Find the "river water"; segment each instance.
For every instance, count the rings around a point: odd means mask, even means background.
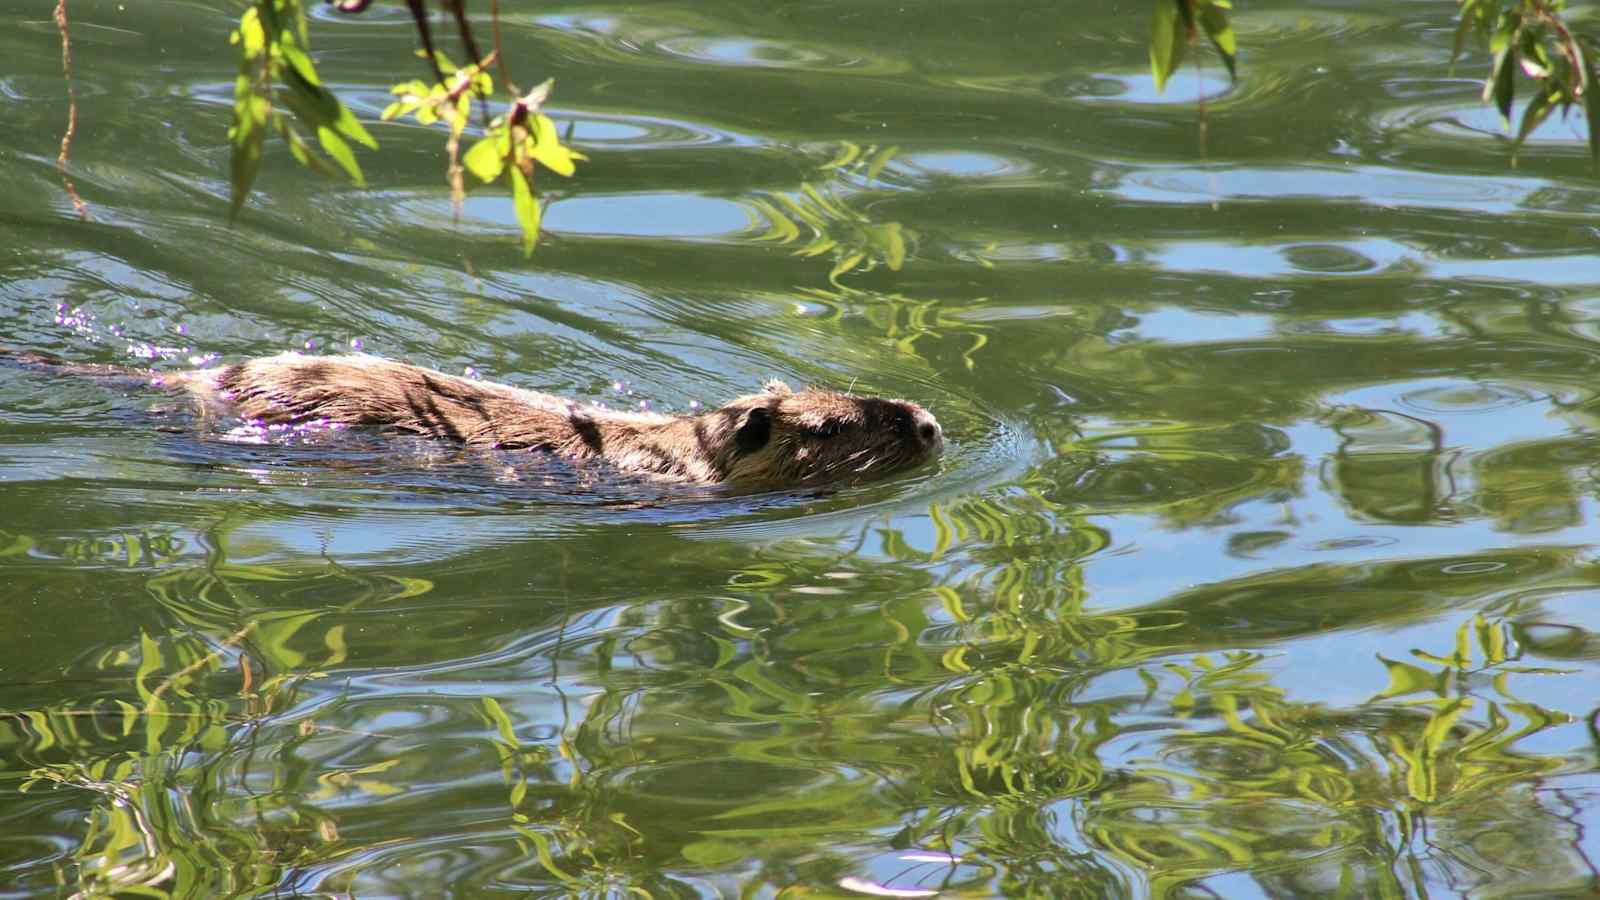
[[[1474,897],[1587,895],[1597,887],[1599,708],[1600,192],[1577,120],[1551,119],[1512,167],[1496,112],[1478,101],[1482,53],[1450,67],[1453,3],[1241,3],[1239,81],[1205,54],[1158,94],[1148,71],[1149,3],[730,1],[504,5],[502,48],[522,86],[556,77],[549,113],[587,160],[571,180],[541,175],[546,233],[528,260],[503,189],[473,190],[457,219],[445,184],[442,131],[377,121],[393,82],[424,76],[403,6],[311,17],[318,67],[382,146],[361,154],[366,191],[305,172],[272,142],[253,199],[229,228],[227,125],[236,70],[231,3],[74,1],[69,8],[79,121],[69,171],[90,218],[79,222],[54,163],[67,112],[58,34],[46,4],[11,5],[0,19],[0,346],[169,371],[282,351],[367,352],[620,406],[682,411],[753,390],[768,377],[917,399],[944,422],[948,447],[938,464],[867,485],[752,494],[601,483],[533,461],[381,435],[255,435],[191,414],[146,387],[0,362],[0,896],[628,896]]]

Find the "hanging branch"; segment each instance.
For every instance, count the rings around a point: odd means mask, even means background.
[[[66,0],[58,0],[54,13],[54,19],[61,36],[63,69],[68,99],[68,117],[66,129],[62,137],[60,149],[57,159],[57,165],[64,187],[81,221],[88,221],[88,206],[76,190],[73,182],[68,173],[68,166],[72,141],[76,132],[78,112],[74,84],[71,69],[71,53],[66,6]]]
[[[469,61],[459,69],[436,44],[425,0],[405,0],[433,81],[413,80],[390,88],[398,98],[382,112],[383,121],[411,115],[423,126],[442,123],[448,127],[446,179],[457,215],[464,201],[466,171],[486,182],[503,180],[510,191],[527,254],[538,241],[541,209],[533,188],[535,164],[567,177],[584,157],[563,144],[551,119],[540,111],[553,83],[547,80],[523,96],[511,85],[507,61],[501,47],[498,0],[491,0],[494,49],[485,57],[472,30],[465,0],[437,0],[450,17]],[[230,137],[233,147],[232,209],[236,216],[252,187],[269,131],[275,131],[302,165],[364,185],[350,141],[375,149],[376,145],[360,123],[321,82],[310,53],[304,0],[251,0],[230,40],[241,47],[241,69],[235,85],[235,112]],[[490,119],[488,101],[497,89],[487,69],[496,63],[511,104],[508,113]],[[483,137],[463,154],[460,149],[473,99],[481,105]],[[356,14],[368,8],[373,0],[333,0],[341,13]],[[294,114],[294,124],[280,111],[281,107]]]
[[[1513,130],[1513,112],[1519,72],[1533,83],[1533,93],[1523,109],[1510,140],[1512,166],[1529,136],[1559,108],[1563,117],[1580,110],[1588,130],[1587,142],[1592,167],[1600,172],[1600,67],[1596,62],[1600,43],[1586,34],[1574,33],[1561,18],[1566,0],[1460,0],[1452,62],[1461,56],[1469,34],[1475,33],[1491,58],[1483,84],[1482,99],[1495,105],[1508,132]],[[1235,75],[1236,37],[1226,16],[1232,0],[1155,0],[1149,51],[1155,84],[1159,92],[1177,69],[1186,50],[1203,30],[1221,57],[1231,76]],[[1202,154],[1205,127],[1202,97]]]

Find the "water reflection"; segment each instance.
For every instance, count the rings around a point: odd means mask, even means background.
[[[513,890],[554,895],[987,894],[1011,896],[1378,895],[1588,891],[1594,874],[1597,622],[1594,189],[1569,138],[1541,130],[1515,171],[1448,58],[1449,9],[1239,10],[1242,80],[1185,67],[1159,97],[1145,75],[1144,9],[826,3],[760,11],[722,2],[510,14],[501,21],[518,77],[557,76],[557,116],[594,162],[550,199],[547,239],[531,263],[521,257],[509,211],[486,194],[455,222],[439,177],[438,136],[407,126],[374,126],[386,149],[369,194],[324,187],[270,155],[260,205],[226,229],[221,113],[231,102],[230,18],[184,5],[81,9],[79,181],[95,220],[79,227],[58,190],[59,46],[48,22],[0,32],[12,115],[0,226],[0,343],[96,362],[184,367],[199,359],[348,346],[577,396],[673,409],[741,392],[771,376],[915,398],[936,411],[951,437],[942,463],[888,482],[827,492],[734,496],[576,477],[526,460],[368,435],[274,435],[243,445],[141,390],[0,365],[0,571],[14,616],[0,636],[0,872],[22,893],[451,895]],[[378,7],[362,18],[315,11],[320,67],[364,119],[384,105],[393,51],[410,49],[405,11]],[[1192,99],[1210,101],[1203,160]]]

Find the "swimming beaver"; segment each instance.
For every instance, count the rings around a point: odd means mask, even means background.
[[[942,449],[942,429],[934,417],[915,403],[809,388],[796,392],[780,381],[769,381],[761,393],[742,396],[702,415],[680,416],[611,410],[495,383],[473,380],[370,356],[305,356],[289,353],[216,368],[172,374],[146,374],[158,385],[186,389],[205,405],[216,404],[229,413],[267,424],[324,421],[349,425],[378,425],[487,448],[544,450],[572,460],[602,459],[619,471],[708,484],[796,486],[884,474],[929,460]],[[69,366],[93,374],[134,374],[114,367]]]

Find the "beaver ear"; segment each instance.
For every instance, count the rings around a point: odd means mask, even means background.
[[[735,436],[736,446],[741,453],[750,453],[761,449],[769,442],[771,434],[771,414],[766,407],[756,407],[746,412],[741,418],[737,427]]]
[[[791,395],[793,391],[784,381],[777,379],[770,379],[764,384],[763,389],[765,393],[781,396]]]

